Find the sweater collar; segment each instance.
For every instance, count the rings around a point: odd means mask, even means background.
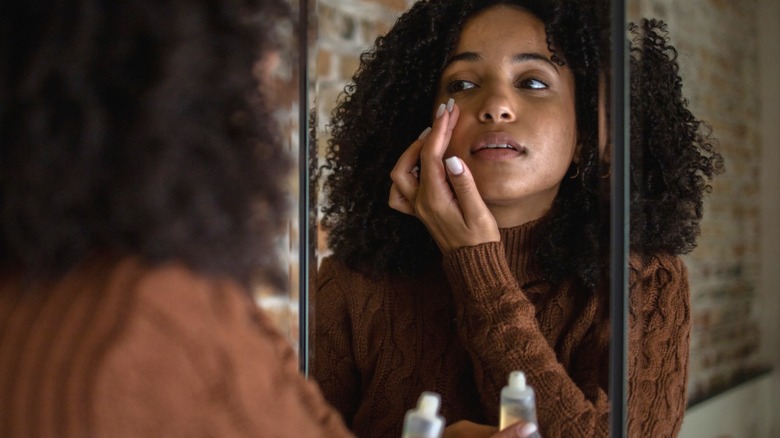
[[[507,228],[499,228],[501,240],[505,250],[506,259],[510,269],[520,285],[536,280],[540,280],[542,272],[538,263],[533,256],[536,248],[543,219],[538,219],[515,227]]]

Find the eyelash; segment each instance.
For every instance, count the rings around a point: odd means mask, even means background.
[[[448,83],[447,89],[449,93],[456,93],[477,87],[475,86],[477,85],[470,81],[462,80],[455,80]],[[461,88],[459,87],[464,84],[471,84],[472,86],[468,88]]]
[[[534,90],[539,90],[548,88],[550,86],[546,82],[539,79],[533,78],[527,78],[519,81],[515,84],[519,88],[524,88]],[[469,89],[477,87],[477,85],[470,81],[464,80],[455,80],[451,81],[447,87],[448,92],[453,94],[456,93],[469,90]],[[467,88],[462,88],[461,86],[466,83],[471,84],[471,87]],[[539,87],[534,87],[529,85],[532,83],[538,83],[542,85]]]
[[[521,85],[528,84],[532,82],[536,82],[542,85],[541,87],[531,87],[529,86],[528,88],[536,90],[541,89],[545,89],[549,87],[550,86],[546,82],[536,78],[526,78],[528,79],[523,79],[519,84]]]

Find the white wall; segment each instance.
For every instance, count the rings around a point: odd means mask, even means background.
[[[772,402],[772,387],[773,375],[767,375],[761,378],[739,386],[691,408],[686,414],[679,438],[774,438],[778,436],[774,418],[777,414],[777,409]]]
[[[763,331],[766,354],[771,360],[774,370],[772,382],[767,382],[773,398],[769,401],[771,409],[770,415],[774,420],[773,428],[767,436],[773,438],[780,437],[780,422],[778,405],[780,405],[780,265],[780,183],[780,3],[776,0],[760,0],[758,14],[760,76],[762,125],[761,132],[762,141],[761,200],[761,256],[762,264],[759,291],[765,297],[762,301],[768,304],[765,310]]]

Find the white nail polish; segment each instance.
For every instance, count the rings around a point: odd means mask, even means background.
[[[431,127],[427,127],[419,136],[418,139],[424,139],[430,133],[432,129]]]
[[[454,175],[461,175],[464,171],[463,165],[459,158],[455,156],[453,156],[446,159],[445,163],[449,171]]]
[[[454,107],[454,99],[452,98],[450,98],[447,103],[446,107],[447,111],[451,113]]]
[[[441,103],[439,107],[436,114],[436,118],[437,118],[441,117],[444,113],[446,109],[446,107],[444,103]]]

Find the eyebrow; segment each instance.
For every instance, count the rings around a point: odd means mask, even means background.
[[[534,52],[528,52],[526,53],[518,53],[512,56],[512,63],[519,63],[533,61],[543,61],[552,66],[557,71],[559,70],[557,65],[544,55]],[[473,52],[463,52],[452,56],[447,61],[445,67],[457,61],[476,62],[483,59],[479,53]]]

